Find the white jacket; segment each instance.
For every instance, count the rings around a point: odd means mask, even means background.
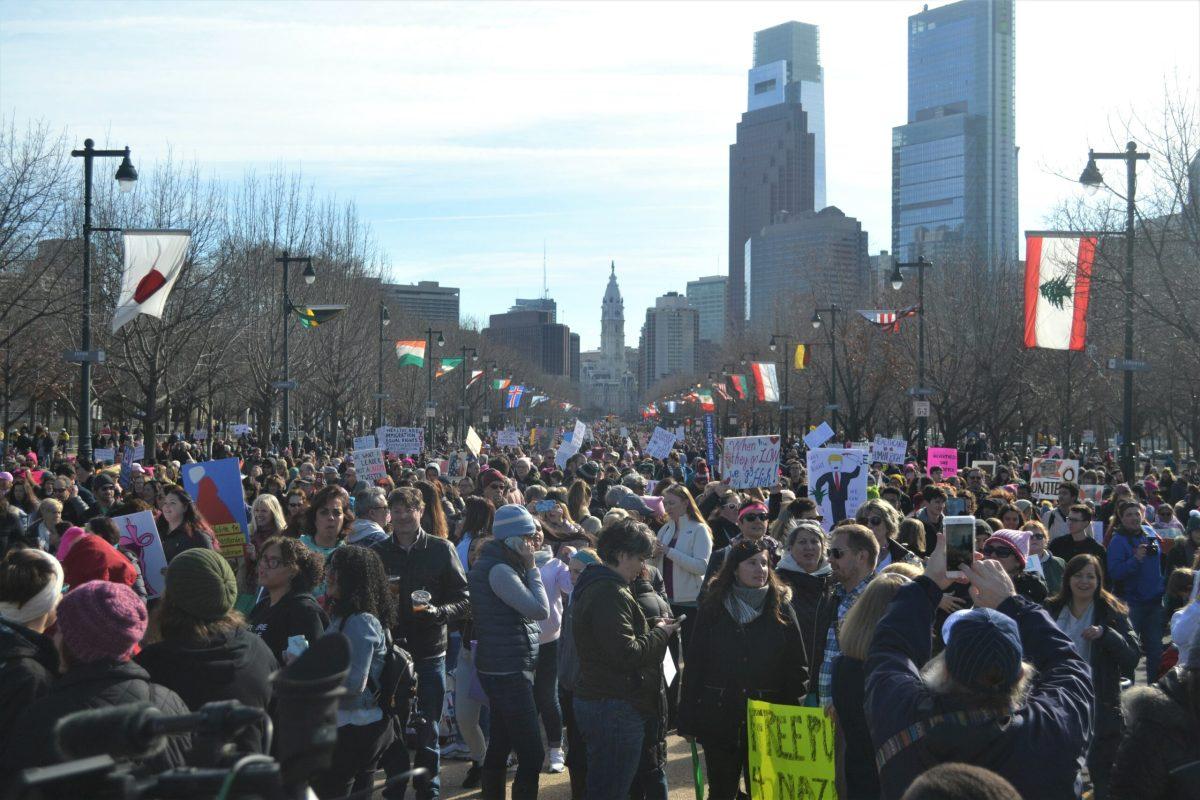
[[[668,564],[664,567],[663,558],[655,559],[654,564],[659,570],[672,569],[671,579],[674,595],[668,599],[674,604],[694,603],[699,595],[707,565],[712,552],[712,535],[707,525],[685,516],[680,518],[678,535],[676,536],[676,522],[668,521],[658,532],[658,541],[664,545],[675,539],[664,556]]]

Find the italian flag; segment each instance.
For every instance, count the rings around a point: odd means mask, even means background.
[[[396,343],[396,354],[401,367],[410,365],[420,367],[424,366],[425,348],[425,342],[422,340],[398,340]]]
[[[702,389],[695,392],[698,401],[702,411],[707,412],[711,412],[715,411],[715,403],[713,399],[713,395],[711,391],[706,389]]]
[[[776,372],[776,365],[772,362],[753,362],[751,366],[755,383],[756,399],[762,402],[779,402],[779,387]]]
[[[1025,285],[1025,330],[1024,343],[1026,347],[1077,351],[1085,349],[1087,326],[1086,320],[1092,268],[1098,238],[1071,233],[1027,233]]]

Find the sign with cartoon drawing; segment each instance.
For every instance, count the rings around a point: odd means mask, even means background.
[[[852,517],[859,505],[867,500],[867,451],[855,449],[831,448],[816,448],[808,451],[807,458],[809,496],[817,503],[823,517],[822,525],[827,532],[838,522]]]

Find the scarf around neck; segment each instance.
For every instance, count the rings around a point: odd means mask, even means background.
[[[734,583],[726,597],[724,603],[725,608],[740,625],[746,625],[758,618],[762,613],[769,587],[750,588]]]

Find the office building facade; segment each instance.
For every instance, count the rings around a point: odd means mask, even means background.
[[[670,292],[656,299],[655,306],[647,310],[639,345],[639,384],[641,392],[645,395],[659,380],[676,375],[691,376],[697,371],[697,360],[699,352],[699,313],[689,305],[686,297],[676,292]]]
[[[755,34],[755,65],[749,72],[747,109],[737,127],[735,143],[730,147],[729,235],[726,333],[735,335],[744,329],[750,310],[745,254],[751,236],[786,211],[793,214],[817,209],[817,134],[813,128],[819,118],[822,141],[824,119],[822,90],[816,27],[797,23],[788,23]],[[809,107],[802,102],[807,90]]]
[[[860,307],[870,298],[867,236],[858,220],[847,216],[836,207],[828,207],[820,211],[781,216],[776,224],[766,226],[751,237],[747,258],[751,277],[749,291],[751,310],[749,329],[759,334],[768,334],[797,325],[796,310],[798,306],[837,304],[846,309]]]
[[[699,339],[718,345],[724,341],[726,312],[727,285],[728,281],[727,276],[706,276],[687,283],[686,296],[689,304],[699,312]]]
[[[489,343],[506,348],[535,368],[548,375],[571,376],[573,365],[571,332],[567,326],[553,322],[549,311],[523,310],[489,316],[489,326],[482,331],[482,335]]]
[[[981,264],[991,268],[1012,268],[1018,258],[1017,184],[1017,151],[1015,136],[1015,0],[964,0],[910,16],[908,23],[908,123],[893,129],[893,173],[892,254],[907,262],[922,256],[938,261]]]
[[[421,281],[416,284],[406,284],[384,283],[383,288],[385,303],[401,317],[409,317],[422,323],[437,326],[458,327],[460,315],[460,288],[441,286],[437,281]]]

